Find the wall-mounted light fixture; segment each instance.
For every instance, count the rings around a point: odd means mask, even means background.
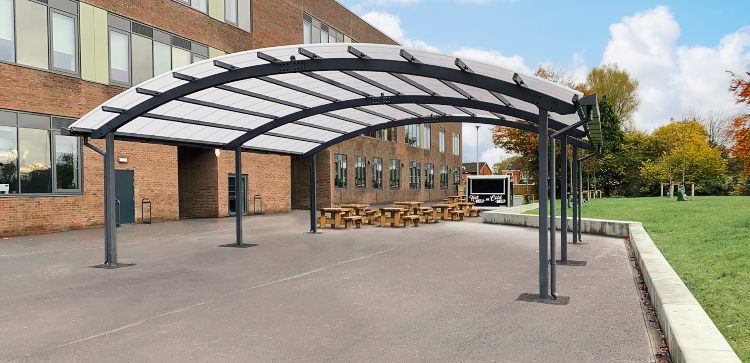
[[[215,149],[215,156],[218,157],[220,156],[221,152],[221,150],[219,149]]]
[[[128,163],[128,159],[124,157],[120,157],[119,159],[118,157],[118,163],[122,164],[126,164]]]

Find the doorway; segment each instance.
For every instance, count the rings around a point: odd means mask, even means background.
[[[228,211],[230,216],[236,215],[237,205],[235,183],[235,174],[228,174]],[[242,212],[243,216],[248,214],[247,191],[247,174],[242,174],[242,195],[243,197],[241,201]]]
[[[115,197],[119,202],[119,206],[116,205],[117,209],[116,211],[119,223],[122,224],[130,224],[135,223],[134,185],[134,170],[115,170]]]

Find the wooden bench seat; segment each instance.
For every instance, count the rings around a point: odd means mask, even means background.
[[[470,208],[468,211],[468,217],[479,217],[481,214],[482,210],[477,208]]]
[[[408,223],[412,223],[410,224],[414,227],[419,227],[420,217],[421,216],[415,215],[407,215],[400,217],[403,222],[404,227],[406,227]]]
[[[356,228],[360,229],[362,225],[363,217],[361,216],[347,216],[342,218],[344,220],[345,224],[345,228],[350,228],[353,224]]]
[[[455,221],[458,220],[463,220],[464,218],[464,210],[454,209],[450,211],[451,220]]]

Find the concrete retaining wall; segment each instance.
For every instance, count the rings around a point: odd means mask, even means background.
[[[650,293],[653,305],[667,339],[672,359],[676,363],[702,363],[706,362],[727,363],[741,363],[739,358],[705,312],[701,306],[658,249],[640,222],[618,221],[591,219],[582,219],[582,232],[617,237],[629,238],[633,248],[645,282]],[[498,211],[485,212],[483,218],[484,223],[513,225],[538,228],[538,216]],[[569,230],[572,229],[572,219],[568,219]],[[557,228],[560,229],[560,218],[557,218]]]

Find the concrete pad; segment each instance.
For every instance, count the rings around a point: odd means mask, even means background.
[[[307,212],[245,218],[246,242],[258,245],[247,250],[217,247],[233,241],[233,219],[209,219],[123,227],[119,232],[119,260],[137,265],[112,271],[87,267],[102,261],[101,229],[0,240],[0,360],[37,361],[240,361],[244,362],[393,361],[452,362],[460,361],[533,362],[650,362],[652,355],[623,239],[596,236],[587,239],[588,244],[570,247],[571,258],[589,261],[585,267],[558,266],[558,290],[571,301],[565,306],[516,301],[520,294],[537,291],[537,230],[479,223],[479,219],[396,229],[365,226],[360,230],[323,230],[324,234],[307,234]]]

